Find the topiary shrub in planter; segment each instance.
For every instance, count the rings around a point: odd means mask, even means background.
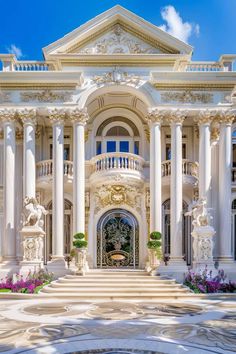
[[[76,248],[80,249],[83,248],[87,248],[88,243],[85,239],[85,234],[83,233],[76,233],[73,237],[74,239],[73,244]]]
[[[161,242],[162,237],[161,233],[156,231],[155,231],[151,233],[149,237],[149,241],[147,242],[147,246],[148,250],[149,260],[147,264],[146,270],[151,274],[149,275],[155,275],[157,269],[160,264],[160,260],[162,259],[162,240]]]

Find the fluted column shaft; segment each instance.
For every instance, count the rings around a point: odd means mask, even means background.
[[[85,110],[74,109],[68,113],[69,117],[73,123],[73,161],[73,233],[85,233],[85,126],[88,116]]]
[[[219,152],[219,159],[220,163],[219,168],[219,201],[220,211],[219,216],[220,220],[219,245],[219,259],[223,261],[228,261],[232,260],[231,237],[230,238],[231,232],[231,179],[232,157],[232,126],[233,116],[225,114],[222,118],[220,129]]]
[[[206,112],[202,111],[200,115],[198,123],[199,125],[199,155],[199,194],[200,198],[206,198],[207,204],[209,207],[211,204],[211,147],[211,133],[210,128],[211,122],[213,117],[211,116],[210,112]]]
[[[176,120],[178,121],[173,120],[171,124],[171,199],[171,252],[170,256],[171,260],[182,260],[182,225],[183,203],[182,180],[182,123],[183,119]]]
[[[15,259],[16,253],[15,225],[15,172],[15,158],[16,148],[15,133],[14,112],[8,112],[5,116],[0,114],[3,120],[4,130],[4,243],[3,241],[4,249],[4,259],[10,261]]]
[[[162,192],[161,169],[161,122],[163,117],[161,111],[155,110],[151,110],[147,118],[149,122],[150,126],[150,232],[157,231],[162,232]]]
[[[52,255],[52,259],[59,259],[64,258],[64,117],[65,113],[55,109],[51,112],[50,117],[52,119],[53,131],[53,215],[52,213],[53,221],[53,226]]]
[[[19,112],[19,115],[24,125],[24,141],[23,172],[23,197],[35,197],[36,191],[36,175],[35,152],[35,135],[36,115],[35,110],[29,110],[25,109],[25,110]]]

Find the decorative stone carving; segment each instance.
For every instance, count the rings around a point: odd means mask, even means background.
[[[14,109],[10,109],[4,108],[5,109],[0,109],[0,121],[5,122],[3,123],[8,122],[14,122],[15,120],[15,115],[16,111]]]
[[[236,116],[236,111],[232,110],[223,110],[225,111],[220,111],[219,116],[218,122],[219,121],[221,123],[230,124],[230,126],[233,122]]]
[[[110,72],[106,73],[102,75],[97,75],[92,78],[92,81],[98,85],[101,85],[106,83],[121,84],[126,84],[136,86],[140,84],[141,80],[142,79],[138,76],[133,74],[130,75],[126,72],[122,72],[117,68]]]
[[[95,193],[95,198],[96,204],[95,213],[109,205],[113,205],[118,206],[124,204],[126,204],[134,208],[140,213],[141,207],[141,192],[140,188],[131,186],[115,185],[102,185]]]
[[[195,119],[195,120],[198,124],[199,125],[206,124],[210,124],[217,116],[217,111],[215,110],[211,110],[207,109],[205,110],[200,110],[199,113]]]
[[[54,124],[63,124],[65,119],[66,114],[66,110],[64,109],[58,108],[48,109],[48,114],[49,118],[53,125]]]
[[[41,236],[37,236],[39,237],[29,237],[25,238],[23,242],[22,241],[24,251],[23,260],[24,261],[37,261],[41,262],[43,258],[43,237]]]
[[[36,198],[31,197],[26,197],[24,198],[23,207],[23,214],[24,212],[25,221],[23,222],[23,226],[33,226],[37,228],[41,228],[43,227],[43,223],[42,216],[48,214],[48,213],[43,206],[39,204]]]
[[[24,124],[28,124],[28,123],[32,124],[36,124],[36,110],[31,108],[30,109],[26,108],[20,110],[19,111],[18,109],[17,114],[23,123]]]
[[[209,270],[214,271],[213,254],[213,248],[214,246],[213,241],[213,237],[215,234],[215,230],[210,224],[210,220],[211,218],[206,207],[206,198],[201,198],[190,205],[189,210],[185,215],[193,217],[193,229],[192,233],[193,241],[193,267],[195,271],[199,271],[205,269],[206,264]]]
[[[193,219],[193,223],[192,221],[193,227],[203,226],[206,226],[210,224],[211,217],[210,216],[206,207],[207,203],[206,198],[201,198],[196,201],[195,201],[189,206],[189,210],[188,211],[185,215],[187,216],[191,216]]]
[[[96,41],[80,49],[78,52],[82,54],[145,54],[160,53],[156,48],[151,47],[143,41],[138,39],[124,30],[121,25],[117,24],[113,28],[112,30],[101,37]]]
[[[148,126],[145,126],[144,129],[147,141],[150,142],[150,130]]]
[[[172,123],[178,123],[182,124],[187,115],[188,112],[186,110],[176,109],[165,109],[151,108],[146,118],[146,120],[150,123],[160,123],[164,121],[164,119],[167,123],[171,124]]]
[[[150,191],[148,188],[146,191],[146,208],[150,208]]]
[[[75,109],[71,109],[66,112],[66,114],[68,118],[71,122],[76,123],[76,122],[81,124],[84,125],[86,124],[89,118],[87,111],[87,108],[82,109],[76,108]]]
[[[195,93],[189,90],[185,90],[187,91],[180,92],[172,91],[161,93],[161,100],[166,103],[172,102],[187,103],[201,103],[205,104],[214,102],[213,101],[213,94],[209,93]]]
[[[87,190],[87,192],[85,192],[85,207],[88,208],[90,207],[90,194]]]
[[[164,119],[166,116],[167,112],[163,110],[161,110],[157,108],[151,108],[152,109],[149,109],[147,117],[146,115],[146,120],[150,123],[161,123]]]
[[[172,110],[168,112],[167,113],[165,119],[167,123],[172,124],[180,124],[182,125],[184,121],[187,116],[187,111],[182,110],[178,109],[176,110]]]
[[[11,102],[10,96],[10,92],[5,92],[0,90],[0,104],[2,103],[6,103]]]
[[[40,91],[34,92],[22,92],[21,95],[21,100],[24,102],[34,101],[43,102],[68,102],[72,101],[72,96],[70,92],[60,92],[52,91],[47,89],[47,90]]]
[[[87,249],[85,248],[83,249],[76,249],[77,254],[76,259],[76,264],[77,268],[76,273],[77,275],[81,275],[84,276],[85,274],[89,269],[87,259]]]

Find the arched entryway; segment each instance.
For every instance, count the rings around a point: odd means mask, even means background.
[[[114,209],[107,212],[99,219],[97,226],[97,268],[120,268],[124,267],[131,268],[137,268],[139,265],[139,231],[137,219],[128,211],[121,209]]]

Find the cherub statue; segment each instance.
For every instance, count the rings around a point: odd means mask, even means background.
[[[189,216],[193,217],[193,223],[192,221],[193,227],[196,227],[203,226],[207,226],[210,224],[210,220],[211,218],[206,207],[207,201],[206,203],[206,198],[201,198],[196,201],[195,201],[189,206],[188,211],[186,214],[185,212],[185,216]]]
[[[28,226],[43,227],[44,222],[41,220],[42,216],[48,214],[48,210],[47,212],[44,207],[39,204],[36,198],[32,197],[25,197],[24,200],[24,210],[25,220],[23,224],[23,226]]]

